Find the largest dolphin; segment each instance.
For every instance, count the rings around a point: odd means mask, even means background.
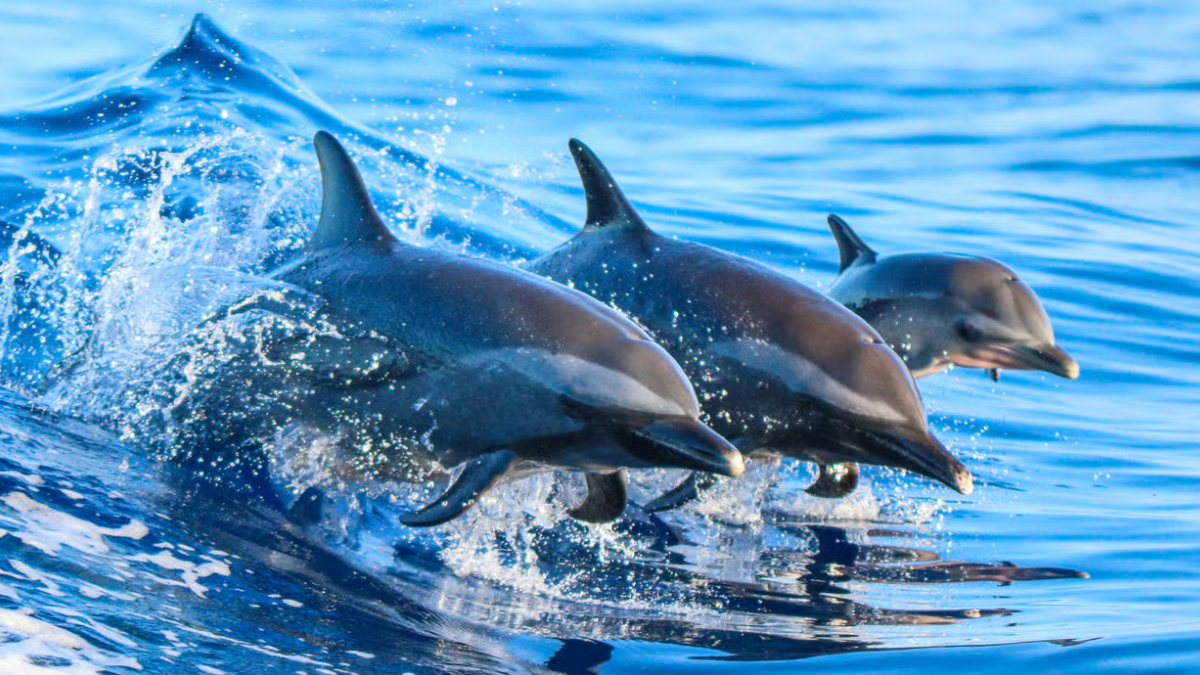
[[[1079,364],[1056,343],[1049,319],[1037,295],[1007,266],[990,258],[972,255],[928,252],[910,252],[879,257],[841,217],[830,214],[827,222],[837,241],[840,255],[840,273],[828,293],[868,321],[903,358],[915,377],[920,378],[954,365],[987,369],[995,381],[1001,369],[1042,370],[1071,380],[1079,377]]]
[[[360,175],[345,149],[329,133],[321,132],[313,139],[321,168],[323,198],[320,220],[301,257],[274,273],[274,279],[315,297],[315,314],[282,328],[261,317],[270,302],[250,301],[229,309],[225,322],[257,320],[256,333],[267,336],[240,365],[234,365],[178,416],[189,419],[220,418],[222,428],[248,422],[254,435],[269,435],[302,426],[337,438],[320,458],[327,472],[412,481],[444,478],[448,469],[462,464],[461,473],[440,499],[401,520],[413,526],[435,525],[456,517],[499,481],[539,470],[564,469],[585,472],[590,494],[571,515],[584,521],[606,521],[620,515],[626,505],[625,467],[673,467],[738,475],[744,466],[737,450],[701,422],[697,397],[678,364],[631,320],[582,293],[501,264],[405,244],[394,237],[374,209]]]
[[[900,467],[933,478],[964,494],[972,491],[972,476],[929,431],[921,397],[904,364],[867,323],[837,303],[760,263],[706,246],[660,236],[645,224],[599,159],[578,139],[568,143],[580,173],[587,200],[587,223],[577,236],[532,263],[531,270],[582,290],[635,316],[685,368],[697,387],[712,426],[746,453],[767,449],[818,463],[824,469],[810,493],[836,497],[853,489],[857,474],[837,477],[823,467],[860,462]],[[686,483],[655,505],[672,506],[695,495]]]

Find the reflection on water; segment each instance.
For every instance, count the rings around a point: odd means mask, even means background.
[[[62,597],[94,585],[74,607],[91,621],[99,650],[113,649],[135,659],[176,644],[154,635],[188,633],[190,649],[220,667],[251,663],[263,654],[246,635],[267,635],[277,656],[336,664],[330,653],[371,653],[380,670],[358,663],[350,672],[389,672],[387,662],[447,672],[505,672],[530,659],[563,674],[595,672],[620,645],[639,642],[691,648],[693,657],[713,661],[767,661],[897,647],[894,630],[922,626],[939,627],[932,644],[946,644],[945,626],[1013,613],[1000,605],[941,608],[875,605],[865,599],[881,586],[975,582],[1008,583],[1086,577],[1075,570],[940,560],[934,549],[876,542],[928,538],[929,534],[902,527],[842,526],[783,518],[759,531],[738,526],[694,530],[651,516],[620,520],[611,536],[643,546],[645,552],[628,558],[599,548],[573,520],[524,530],[524,541],[495,542],[521,560],[535,560],[527,572],[542,575],[543,592],[531,592],[479,577],[454,575],[429,539],[390,547],[375,568],[366,537],[331,543],[321,525],[301,526],[270,509],[251,507],[198,487],[161,466],[148,478],[148,464],[133,452],[95,435],[74,435],[55,429],[58,419],[31,419],[23,401],[6,398],[0,408],[0,442],[6,458],[0,471],[7,507],[0,506],[10,570],[3,578],[21,598],[47,593],[46,579],[57,580],[37,616],[51,618]],[[699,564],[682,552],[697,544],[720,551]],[[50,546],[44,538],[71,522],[61,546]],[[125,466],[115,483],[107,470],[115,461]],[[148,518],[138,533],[128,527],[139,518]],[[131,637],[114,643],[108,629]],[[138,597],[131,607],[119,588]],[[546,641],[530,653],[529,638]],[[117,585],[103,579],[112,574],[124,579]]]
[[[635,641],[702,649],[696,658],[735,661],[789,660],[836,653],[894,648],[875,627],[947,626],[966,621],[1011,615],[1014,611],[998,606],[941,609],[874,606],[858,599],[873,585],[1021,582],[1088,577],[1086,573],[1070,569],[940,560],[937,552],[922,548],[870,543],[876,538],[900,539],[925,536],[902,530],[869,527],[853,530],[828,524],[781,522],[775,526],[789,537],[789,544],[757,551],[755,561],[744,560],[745,550],[727,550],[727,556],[755,567],[755,581],[732,581],[691,569],[686,557],[672,552],[686,534],[656,519],[619,522],[622,534],[653,542],[649,548],[667,553],[663,558],[613,559],[583,545],[570,531],[581,526],[565,521],[549,531],[534,531],[529,534],[549,593],[532,593],[486,579],[456,576],[426,549],[395,547],[396,561],[384,572],[365,573],[277,516],[241,513],[237,518],[220,522],[219,544],[264,562],[273,572],[298,584],[318,582],[331,602],[394,612],[423,630],[456,636],[475,646],[516,636],[548,638],[561,644],[544,662],[551,671],[588,674],[608,661],[619,644]]]

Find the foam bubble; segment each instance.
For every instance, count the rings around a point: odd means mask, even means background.
[[[51,556],[56,556],[62,546],[66,546],[82,552],[96,554],[107,553],[111,550],[104,537],[113,537],[140,540],[150,532],[142,521],[134,520],[118,528],[106,528],[57,510],[33,499],[23,492],[12,492],[3,496],[0,501],[20,514],[24,519],[19,525],[20,529],[15,529],[9,532],[28,546],[34,547]]]

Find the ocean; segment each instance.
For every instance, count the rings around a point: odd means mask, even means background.
[[[0,6],[0,221],[0,388],[0,673],[550,673],[939,672],[1200,673],[1200,349],[1200,202],[1200,13],[1185,3],[771,2],[290,3],[254,1],[63,2]],[[428,487],[345,483],[318,524],[301,527],[260,502],[191,488],[186,469],[153,450],[152,396],[193,326],[240,294],[269,285],[265,273],[298,252],[317,221],[320,187],[311,135],[324,128],[347,143],[394,234],[411,243],[521,265],[571,237],[584,223],[584,198],[566,143],[576,136],[599,154],[653,229],[758,259],[818,290],[830,287],[839,263],[825,214],[841,214],[880,253],[921,250],[981,254],[1006,262],[1041,296],[1060,343],[1082,366],[1075,382],[1040,373],[953,369],[918,381],[934,431],[977,477],[968,497],[911,474],[866,466],[857,492],[835,502],[804,494],[815,472],[805,463],[760,461],[692,507],[652,517],[637,507],[682,474],[638,471],[627,516],[608,526],[571,522],[550,475],[504,485],[462,518],[436,529],[407,529],[396,517],[430,494]],[[281,491],[294,485],[286,457],[271,468]]]

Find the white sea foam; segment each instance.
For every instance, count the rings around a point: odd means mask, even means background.
[[[132,561],[150,563],[166,570],[179,572],[180,580],[166,579],[155,577],[158,582],[169,585],[175,585],[186,587],[199,597],[204,598],[210,589],[201,584],[199,580],[213,575],[224,576],[230,576],[231,570],[227,562],[206,556],[200,556],[203,562],[198,563],[175,557],[169,550],[163,550],[153,555],[139,554],[131,558]]]
[[[84,553],[100,554],[110,552],[110,547],[104,538],[111,537],[140,540],[149,533],[147,526],[139,520],[133,520],[119,528],[106,528],[57,510],[34,499],[22,492],[12,492],[0,497],[0,501],[21,515],[21,520],[12,524],[10,533],[27,545],[38,549],[50,556],[57,555],[61,547],[66,546]]]
[[[40,675],[44,673],[53,673],[57,675],[100,675],[118,668],[141,671],[141,666],[135,658],[114,655],[98,648],[76,633],[34,617],[31,610],[0,609],[0,630],[10,636],[10,640],[0,641],[0,673],[7,675]],[[48,656],[64,664],[51,667],[38,665],[38,661],[44,661]],[[94,630],[98,625],[92,622],[91,626]]]

